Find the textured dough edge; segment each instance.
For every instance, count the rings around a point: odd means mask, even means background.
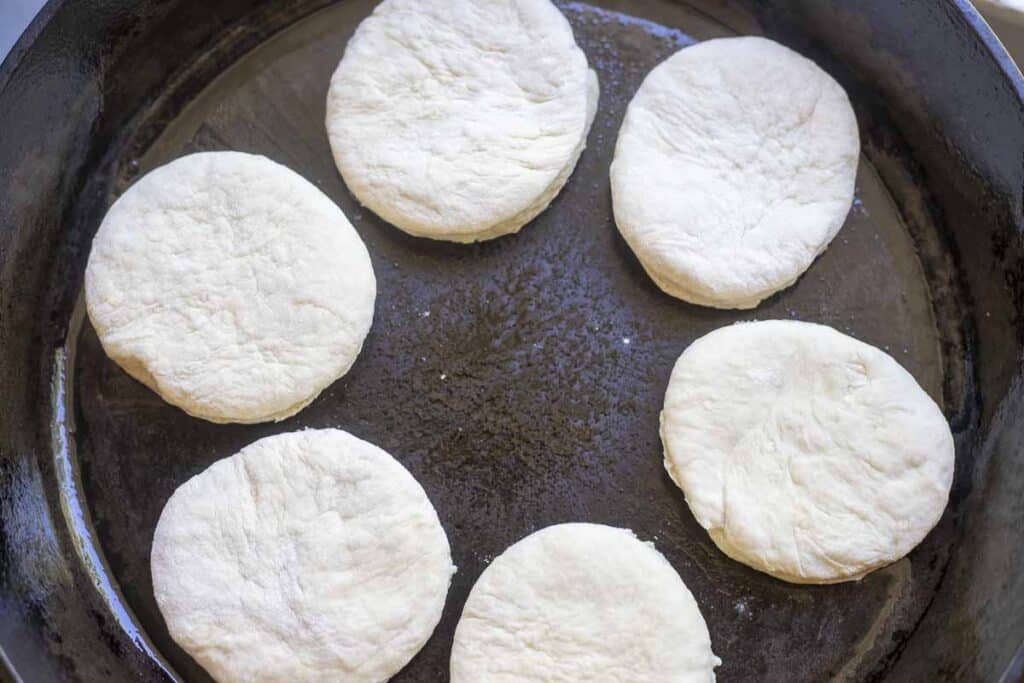
[[[830,585],[860,580],[872,573],[906,559],[906,555],[887,561],[877,563],[857,573],[849,573],[829,579],[815,579],[791,574],[753,565],[740,550],[730,544],[720,531],[720,527],[707,526],[694,514],[687,499],[687,507],[697,523],[707,531],[718,549],[731,559],[755,571],[789,583],[803,585]],[[659,436],[662,443],[664,469],[686,499],[685,490],[674,464],[665,430],[666,419],[664,408],[659,414]],[[823,328],[866,346],[887,356],[917,384],[916,379],[900,364],[883,350],[844,334],[827,325],[815,323],[803,323]],[[918,545],[937,527],[945,513],[945,507],[924,535]],[[726,326],[713,331],[697,339],[694,343],[719,331],[733,326]],[[941,413],[941,407],[922,389],[922,391]],[[676,365],[686,353],[685,349],[673,365],[673,374]],[[758,321],[733,323],[734,325],[757,324]]]
[[[664,293],[692,304],[726,310],[747,310],[755,308],[767,298],[791,287],[812,267],[814,263],[827,249],[845,224],[854,203],[856,188],[856,171],[853,181],[848,188],[844,203],[848,208],[842,215],[835,218],[827,233],[827,237],[808,262],[807,266],[783,283],[771,286],[742,297],[726,295],[721,296],[709,291],[698,291],[688,284],[668,274],[663,276],[645,255],[631,229],[616,211],[616,182],[611,182],[613,216],[617,229],[650,278]],[[837,81],[814,61],[787,46],[781,45],[798,57],[810,63],[827,76],[834,83],[853,117],[853,132],[859,148],[862,144],[858,122],[847,92]],[[610,178],[614,179],[618,147],[621,142],[621,125],[609,172]],[[623,121],[624,125],[636,94],[629,104]],[[676,55],[672,55],[652,69],[656,69]],[[641,90],[647,81],[648,75],[640,85]]]

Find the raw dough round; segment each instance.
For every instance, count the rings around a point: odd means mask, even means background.
[[[822,325],[790,321],[768,321],[732,325],[699,338],[679,358],[671,376],[661,420],[666,470],[685,493],[690,509],[721,550],[734,559],[783,580],[798,583],[831,583],[853,580],[905,556],[937,524],[946,506],[954,467],[954,442],[943,413],[906,370],[886,353]]]
[[[594,683],[709,683],[715,680],[713,669],[722,662],[712,653],[709,633],[696,602],[677,573],[652,544],[639,541],[631,531],[595,524],[562,524],[541,529],[511,546],[484,571],[471,591],[456,630],[451,659],[451,683],[529,683],[583,681]]]
[[[683,49],[655,68],[647,77],[630,104],[619,134],[611,171],[614,216],[620,231],[654,282],[669,295],[698,304],[722,308],[752,308],[769,295],[793,284],[838,233],[852,204],[859,151],[858,125],[844,90],[810,60],[766,38],[747,37],[713,40]]]
[[[84,281],[88,314],[107,354],[132,376],[190,414],[215,422],[251,423],[283,419],[301,410],[332,382],[346,373],[359,353],[372,321],[377,286],[367,250],[344,214],[321,191],[292,171],[261,156],[230,152],[189,154],[149,173],[124,193],[109,210],[94,240]]]
[[[385,0],[359,26],[333,76],[327,100],[327,128],[335,160],[346,183],[358,200],[390,223],[413,235],[459,242],[481,241],[516,232],[548,206],[569,178],[583,149],[598,102],[598,83],[565,18],[549,0]]]
[[[259,440],[233,456],[217,462],[181,486],[166,503],[155,532],[151,561],[155,598],[172,637],[219,682],[334,681],[377,683],[394,675],[421,649],[439,621],[454,568],[445,531],[424,491],[404,467],[384,451],[345,432],[328,429],[281,434]]]

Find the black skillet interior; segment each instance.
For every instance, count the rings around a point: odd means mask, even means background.
[[[357,205],[334,170],[322,125],[327,82],[350,33],[375,2],[348,0],[323,9],[318,2],[204,4],[99,2],[87,17],[76,3],[50,3],[31,41],[0,72],[0,108],[6,137],[0,145],[0,268],[0,377],[9,389],[0,399],[0,519],[3,536],[0,643],[25,680],[159,680],[173,670],[189,681],[209,679],[169,638],[153,601],[148,564],[153,528],[166,498],[182,481],[262,435],[307,427],[340,426],[393,452],[425,486],[447,530],[458,569],[441,624],[427,646],[395,680],[445,681],[450,640],[463,600],[487,562],[520,537],[548,524],[584,520],[630,527],[665,553],[694,593],[708,621],[723,680],[926,679],[990,680],[1005,667],[1024,633],[1020,514],[1024,476],[1012,466],[1022,458],[1013,418],[1024,408],[1014,379],[1021,342],[1021,193],[1024,186],[1024,118],[1020,77],[993,55],[967,6],[955,2],[891,3],[605,1],[560,3],[602,83],[601,107],[579,168],[553,206],[517,236],[468,247],[408,238]],[[165,404],[106,359],[80,307],[79,293],[88,244],[107,205],[141,173],[191,150],[234,149],[268,155],[314,181],[346,211],[370,249],[380,288],[374,327],[353,370],[297,416],[277,425],[225,426],[194,420]],[[729,561],[716,550],[661,467],[657,414],[673,360],[696,337],[733,321],[784,317],[823,322],[890,351],[944,405],[958,439],[957,477],[952,505],[937,529],[907,558],[857,583],[826,587],[788,586]],[[624,108],[650,67],[695,39],[763,32],[815,58],[847,87],[857,110],[864,147],[855,206],[841,234],[798,284],[749,312],[714,311],[673,300],[657,291],[617,234],[611,218],[607,171]],[[62,76],[52,72],[63,58],[79,65]]]

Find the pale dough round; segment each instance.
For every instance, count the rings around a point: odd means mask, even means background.
[[[954,441],[942,411],[907,371],[885,352],[821,325],[791,321],[765,321],[727,326],[698,339],[681,355],[672,373],[660,422],[667,471],[684,492],[693,515],[727,555],[758,570],[794,583],[832,583],[857,579],[908,554],[938,522],[946,506],[954,468]]]
[[[417,236],[461,242],[481,241],[516,232],[547,207],[565,184],[583,150],[597,106],[598,83],[565,18],[549,0],[385,0],[359,26],[333,76],[328,94],[326,124],[335,161],[348,187],[360,202],[400,229]]]
[[[769,295],[793,284],[839,231],[852,204],[859,153],[859,135],[855,116],[844,90],[816,64],[781,45],[760,37],[716,39],[683,49],[651,71],[630,104],[619,134],[611,174],[614,214],[619,230],[655,283],[668,294],[693,303],[721,308],[752,308]]]
[[[696,602],[678,574],[652,544],[639,541],[631,531],[595,524],[560,524],[540,530],[514,544],[492,562],[473,586],[456,630],[451,659],[451,683],[555,683],[583,681],[594,683],[713,683],[715,667],[721,662],[712,652],[708,630]]]
[[[402,465],[381,449],[340,430],[325,429],[282,434],[261,439],[189,480],[170,497],[162,513],[153,540],[151,563],[155,598],[173,638],[220,683],[245,682],[345,681],[349,683],[379,683],[393,676],[421,649],[439,621],[454,568],[447,537],[423,489]]]
[[[296,173],[261,156],[232,152],[214,152],[188,155],[146,174],[113,204],[94,239],[85,277],[85,295],[89,316],[106,353],[128,373],[189,414],[215,422],[250,423],[284,419],[305,407],[328,385],[347,372],[359,353],[372,321],[377,286],[367,250],[344,214],[329,198]]]

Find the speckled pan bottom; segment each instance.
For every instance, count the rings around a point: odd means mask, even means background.
[[[619,123],[631,96],[652,66],[692,41],[756,30],[741,13],[718,14],[663,0],[561,4],[602,83],[600,109],[579,168],[551,207],[517,236],[466,247],[410,238],[358,207],[334,169],[323,125],[326,85],[352,31],[375,3],[352,0],[308,16],[238,59],[229,40],[197,62],[196,73],[220,72],[216,79],[184,78],[138,119],[110,173],[117,192],[139,174],[188,151],[228,149],[264,154],[311,179],[344,209],[370,249],[380,289],[374,327],[353,370],[297,416],[278,424],[228,427],[193,419],[166,404],[107,360],[79,311],[55,386],[68,411],[54,433],[63,453],[66,505],[77,506],[81,540],[95,560],[97,583],[129,628],[186,681],[209,679],[170,639],[152,597],[148,553],[158,514],[172,491],[190,476],[264,435],[307,427],[341,427],[393,453],[422,482],[449,533],[458,570],[436,635],[395,681],[446,681],[451,637],[465,598],[486,563],[512,543],[540,527],[559,522],[590,521],[628,527],[663,551],[695,594],[709,626],[723,681],[862,679],[881,673],[919,620],[945,568],[953,529],[948,517],[910,557],[855,583],[823,587],[786,585],[726,559],[697,524],[661,464],[658,415],[671,367],[687,343],[713,329],[742,319],[793,318],[824,323],[891,352],[955,418],[969,391],[963,347],[954,334],[959,294],[945,285],[942,249],[886,125],[850,91],[861,122],[864,150],[855,206],[836,241],[795,286],[747,312],[716,311],[675,301],[655,288],[616,231],[611,216],[608,171]]]

